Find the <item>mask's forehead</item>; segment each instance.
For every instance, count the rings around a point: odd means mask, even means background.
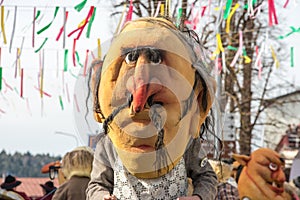
[[[132,22],[125,27],[119,35],[114,38],[109,50],[106,56],[105,61],[103,68],[104,69],[112,63],[116,59],[122,55],[122,50],[128,48],[151,47],[158,49],[175,54],[190,62],[191,63],[190,47],[184,40],[185,36],[179,31],[170,26],[168,26],[164,23],[154,23],[146,21],[135,21],[137,22]]]

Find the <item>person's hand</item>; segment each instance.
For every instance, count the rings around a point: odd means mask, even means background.
[[[116,196],[114,195],[105,195],[103,198],[103,200],[117,200]]]
[[[194,196],[182,197],[177,198],[177,200],[201,200],[201,198],[199,196],[195,195]]]

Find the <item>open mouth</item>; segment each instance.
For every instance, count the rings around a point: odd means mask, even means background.
[[[283,183],[278,183],[274,181],[272,182],[267,182],[270,186],[271,190],[278,194],[282,194],[284,192]]]

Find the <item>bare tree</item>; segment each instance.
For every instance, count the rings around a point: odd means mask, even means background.
[[[254,128],[262,124],[258,120],[263,112],[270,104],[266,104],[265,100],[273,96],[279,92],[275,89],[282,89],[291,87],[291,84],[282,80],[275,83],[270,80],[274,73],[274,68],[279,64],[278,60],[285,60],[287,56],[285,46],[278,38],[281,29],[277,26],[269,26],[268,22],[268,1],[264,0],[250,1],[255,3],[248,5],[249,0],[232,0],[229,12],[233,12],[231,16],[224,19],[226,10],[222,11],[223,4],[230,2],[219,0],[212,3],[210,6],[219,7],[221,12],[211,12],[208,17],[200,19],[205,21],[201,27],[196,28],[196,32],[200,35],[200,39],[203,45],[211,52],[215,52],[217,44],[216,39],[216,34],[219,34],[222,42],[223,51],[216,54],[214,59],[223,68],[220,71],[220,95],[225,101],[230,103],[229,108],[229,113],[238,113],[239,119],[239,127],[237,127],[237,133],[239,136],[240,153],[245,154],[251,153],[251,144]],[[184,25],[184,22],[193,20],[193,12],[201,7],[196,5],[202,2],[197,0],[191,1],[183,0],[172,1],[173,12],[165,11],[173,15],[168,17],[176,19],[178,14],[177,10],[181,8],[181,24]],[[149,0],[148,1],[132,0],[134,8],[133,12],[137,17],[148,16],[152,16],[160,1]],[[129,6],[130,0],[125,0],[113,5],[116,10],[118,10],[126,4]],[[242,45],[242,51],[238,58],[237,62],[232,62],[240,45]],[[122,11],[115,11],[111,15],[118,15]],[[243,33],[242,37],[243,43],[241,44],[240,33]],[[222,53],[226,61],[222,63]],[[161,1],[165,5],[169,1]],[[239,9],[233,11],[239,4]],[[260,50],[265,54],[259,55]],[[262,51],[263,48],[268,49],[268,51]],[[224,105],[222,110],[224,113]],[[230,29],[228,32],[228,25]]]

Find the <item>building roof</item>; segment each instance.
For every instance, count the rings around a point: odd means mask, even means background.
[[[28,197],[34,197],[43,196],[43,191],[41,186],[39,185],[42,184],[43,184],[51,179],[47,178],[39,178],[33,177],[35,178],[29,177],[16,177],[16,179],[22,182],[21,185],[17,186],[16,189],[17,191],[21,191],[26,193]],[[58,187],[59,186],[57,178],[52,181],[54,182],[54,186]],[[1,178],[0,178],[0,182],[3,183],[5,179]]]

